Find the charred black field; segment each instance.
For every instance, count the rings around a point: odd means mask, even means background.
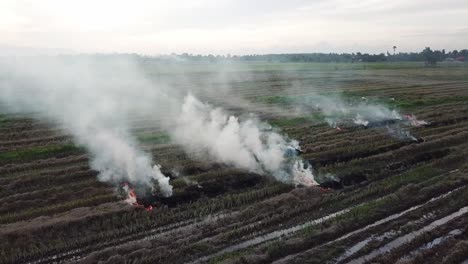
[[[223,73],[223,84],[213,77],[218,67],[212,64],[185,65],[183,79],[194,85],[206,87],[198,96],[239,116],[251,113],[271,125],[272,129],[299,142],[298,156],[312,166],[318,186],[297,186],[280,182],[267,175],[241,169],[188,152],[173,142],[155,120],[138,116],[130,120],[132,132],[138,139],[138,144],[161,165],[161,172],[169,178],[174,192],[170,198],[134,185],[130,187],[136,198],[130,202],[128,189],[98,180],[99,171],[92,170],[89,164],[91,157],[86,149],[76,144],[68,132],[30,114],[0,114],[0,263],[345,263],[460,263],[468,259],[468,68],[465,63],[427,67],[420,63],[248,63],[232,66]],[[315,104],[317,93],[321,96],[339,96],[348,105],[378,104],[401,114],[402,118],[371,120],[363,126],[363,121],[343,116],[324,115]],[[148,73],[155,79],[170,79],[175,88],[190,90],[186,82],[178,82],[181,70],[148,65]],[[217,89],[220,85],[230,89]]]

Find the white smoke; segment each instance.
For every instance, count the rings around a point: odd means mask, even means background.
[[[290,140],[271,130],[271,126],[252,118],[241,120],[236,117],[227,115],[223,110],[203,103],[191,95],[181,99],[181,94],[185,94],[187,90],[177,89],[160,81],[151,80],[146,68],[132,58],[119,56],[68,56],[64,57],[43,57],[0,60],[0,105],[13,112],[28,113],[34,112],[41,117],[52,121],[74,136],[76,143],[85,147],[91,153],[91,167],[100,172],[98,177],[102,181],[118,184],[125,181],[134,185],[145,185],[165,196],[172,195],[172,187],[151,156],[141,149],[131,130],[132,125],[129,120],[139,117],[144,117],[153,125],[161,125],[174,141],[188,151],[204,151],[209,155],[205,158],[262,174],[271,175],[282,182],[305,185],[316,185],[311,167],[296,156],[296,151],[299,147],[296,141]]]
[[[367,126],[369,123],[369,121],[364,119],[360,114],[357,114],[355,118],[353,118],[353,122],[358,125]]]
[[[138,146],[135,139],[130,135],[130,126],[126,120],[130,117],[133,110],[145,107],[145,98],[154,98],[157,93],[144,93],[140,88],[149,86],[133,67],[126,60],[117,62],[105,63],[99,63],[93,59],[67,61],[66,58],[45,58],[40,59],[27,59],[19,61],[3,61],[0,65],[1,72],[0,87],[0,103],[5,104],[10,111],[27,113],[33,112],[56,123],[72,134],[79,145],[83,145],[91,154],[92,158],[91,167],[100,172],[99,179],[103,181],[117,183],[126,181],[151,187],[157,184],[162,195],[169,197],[172,193],[172,188],[167,177],[162,174],[158,165],[154,164],[150,156],[142,151]]]
[[[315,94],[297,99],[293,101],[303,107],[302,111],[319,111],[323,115],[325,122],[332,127],[341,130],[340,126],[349,124],[366,127],[382,126],[387,128],[388,134],[396,138],[403,140],[410,140],[417,141],[417,138],[412,135],[404,126],[422,126],[430,124],[424,120],[419,120],[413,115],[402,115],[395,109],[391,109],[385,105],[370,101],[367,97],[363,97],[357,102],[348,102],[339,96],[323,95]],[[394,101],[396,99],[392,98],[390,100]]]
[[[343,123],[351,121],[357,125],[367,126],[370,123],[375,122],[379,122],[387,120],[400,120],[404,117],[395,110],[380,104],[370,103],[366,97],[362,97],[360,102],[348,103],[339,96],[323,95],[316,94],[299,98],[295,102],[301,105],[311,107],[321,112],[327,122],[333,127],[341,122]]]
[[[227,114],[220,108],[215,108],[210,105],[202,103],[192,95],[187,95],[184,100],[181,110],[176,120],[176,128],[172,132],[173,139],[190,151],[206,154],[205,158],[209,157],[223,163],[262,174],[273,175],[278,181],[306,185],[316,185],[310,166],[305,166],[302,160],[298,159],[295,152],[299,147],[297,141],[289,140],[271,130],[271,126],[260,122],[252,117],[242,121],[237,117]]]

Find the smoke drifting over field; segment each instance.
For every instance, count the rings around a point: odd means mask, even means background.
[[[136,139],[132,134],[130,120],[136,116],[146,116],[148,120],[157,119],[173,140],[187,150],[207,153],[211,160],[262,174],[274,176],[277,180],[293,184],[312,185],[316,184],[310,167],[297,157],[296,151],[299,147],[296,141],[290,140],[271,130],[270,126],[251,117],[244,120],[226,114],[223,110],[203,103],[191,95],[185,96],[187,89],[175,89],[161,81],[152,81],[137,62],[123,57],[60,57],[13,60],[0,62],[0,102],[10,111],[24,113],[37,113],[42,118],[52,121],[73,135],[77,144],[84,146],[91,154],[91,167],[100,172],[98,179],[116,184],[123,182],[154,188],[154,192],[164,196],[171,196],[172,188],[167,177],[162,173],[158,164],[153,161],[151,156],[140,148]]]
[[[6,105],[11,111],[27,113],[34,112],[39,114],[43,118],[53,121],[73,135],[77,143],[84,146],[92,155],[91,167],[100,172],[99,179],[103,181],[117,183],[123,181],[128,181],[140,185],[146,185],[152,188],[156,183],[159,188],[158,192],[165,196],[171,196],[172,188],[169,183],[169,178],[162,174],[158,165],[153,163],[151,157],[139,148],[135,139],[131,136],[129,124],[125,121],[137,107],[145,108],[144,102],[139,100],[142,95],[137,96],[143,87],[149,86],[129,62],[123,60],[104,63],[91,59],[68,61],[64,58],[43,58],[4,62],[1,65],[3,75],[0,81],[0,102]],[[163,97],[160,93],[145,93],[146,98]]]
[[[386,127],[390,135],[400,139],[406,139],[417,140],[411,133],[400,125],[417,126],[427,125],[427,122],[418,119],[413,115],[402,115],[396,110],[375,102],[369,102],[369,98],[361,97],[358,102],[348,102],[338,96],[322,95],[317,94],[315,95],[303,97],[295,100],[296,103],[302,106],[311,107],[313,111],[318,111],[323,115],[324,119],[331,127],[339,129],[341,125],[353,124],[358,126],[369,127]]]
[[[317,96],[306,97],[302,99],[304,104],[314,106],[322,112],[326,120],[330,125],[335,124],[341,120],[350,119],[357,125],[361,125],[366,126],[370,123],[375,122],[379,122],[384,120],[401,119],[401,117],[395,110],[391,110],[381,105],[375,104],[368,104],[365,98],[361,102],[354,104],[347,103],[339,97],[326,96],[322,95],[315,95]]]
[[[230,116],[220,108],[215,108],[198,100],[193,95],[187,95],[184,100],[180,114],[176,119],[176,128],[173,132],[174,140],[192,151],[201,151],[220,162],[259,173],[273,175],[278,181],[306,185],[316,185],[310,166],[305,166],[302,161],[296,159],[296,152],[300,149],[297,141],[287,139],[272,130],[271,126],[260,122],[252,117],[242,120],[234,116]]]

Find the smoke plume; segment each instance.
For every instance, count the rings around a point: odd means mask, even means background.
[[[349,103],[338,96],[316,94],[316,95],[307,96],[297,99],[296,102],[303,106],[308,106],[321,112],[325,118],[326,121],[331,125],[335,123],[351,121],[357,125],[367,126],[371,122],[377,122],[392,119],[401,119],[400,114],[396,111],[388,108],[382,105],[368,103],[367,98],[362,97],[360,101],[356,103]]]
[[[394,137],[401,139],[417,140],[409,131],[402,126],[421,126],[429,124],[428,122],[419,120],[413,115],[401,115],[396,109],[392,109],[382,104],[374,102],[370,102],[368,98],[362,97],[356,102],[348,102],[339,96],[321,95],[317,94],[296,99],[295,102],[304,108],[303,109],[311,111],[318,111],[323,115],[324,119],[331,127],[340,129],[340,126],[349,124],[366,127],[386,127],[389,134]]]
[[[161,80],[156,80],[148,74],[148,67],[131,58],[123,56],[66,56],[62,57],[43,57],[0,60],[0,106],[11,112],[28,114],[33,113],[39,117],[53,122],[72,135],[77,144],[84,147],[91,155],[91,167],[100,172],[99,179],[119,186],[122,182],[127,182],[134,186],[146,186],[159,195],[168,196],[172,195],[172,186],[150,155],[142,150],[132,132],[132,120],[142,117],[153,126],[159,126],[169,134],[172,140],[189,152],[202,152],[208,155],[204,158],[261,174],[270,175],[283,182],[310,186],[317,184],[314,179],[311,166],[297,156],[299,149],[298,142],[289,139],[272,130],[271,126],[252,117],[240,118],[229,115],[223,110],[201,102],[193,95],[183,96],[193,89],[175,87]],[[202,90],[194,84],[193,91]]]
[[[215,108],[210,105],[202,103],[192,95],[187,95],[184,100],[181,110],[176,120],[176,128],[172,132],[172,136],[175,141],[190,151],[200,153],[206,158],[206,154],[217,161],[240,168],[263,174],[273,175],[277,180],[284,182],[305,185],[316,185],[311,168],[298,158],[296,154],[300,149],[297,141],[290,140],[273,131],[268,124],[260,122],[253,117],[249,117],[244,120],[226,113],[220,108]]]
[[[154,164],[150,156],[139,148],[136,141],[130,133],[130,127],[127,120],[135,109],[145,107],[143,97],[152,98],[157,94],[145,93],[139,88],[149,86],[129,62],[125,60],[102,63],[94,59],[73,60],[69,61],[65,58],[30,58],[19,61],[11,60],[1,62],[0,101],[10,111],[22,113],[34,113],[55,123],[74,136],[77,144],[85,147],[92,155],[91,167],[100,172],[99,179],[103,181],[117,183],[124,181],[128,181],[136,185],[145,185],[151,188],[158,187],[153,190],[165,196],[171,196],[172,188],[169,183],[169,178],[162,174],[158,165]]]

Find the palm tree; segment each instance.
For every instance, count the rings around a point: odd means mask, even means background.
[[[393,46],[394,54],[395,57],[395,52],[397,47],[395,46]]]

